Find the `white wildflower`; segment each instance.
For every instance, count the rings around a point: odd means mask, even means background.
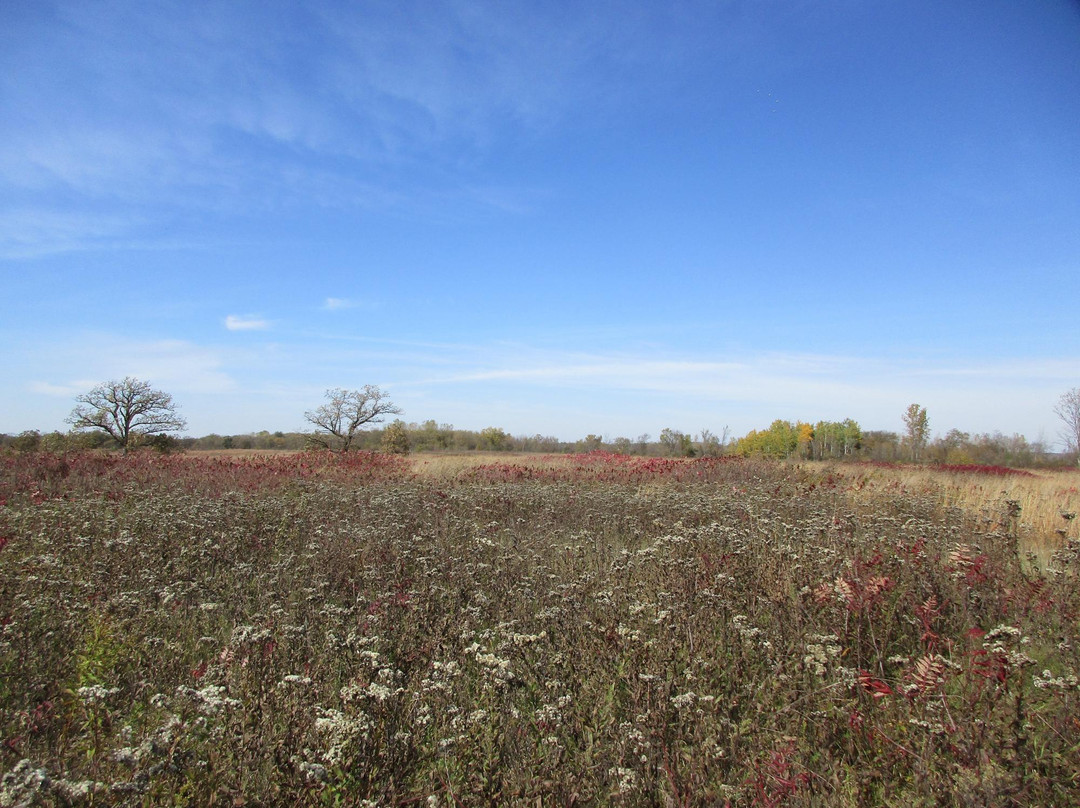
[[[692,691],[688,691],[688,692],[672,697],[671,701],[674,706],[679,709],[684,709],[693,705],[697,698],[697,694]]]
[[[299,687],[307,687],[312,685],[312,678],[293,674],[289,674],[284,676],[278,686],[283,687],[294,686]]]
[[[99,685],[91,685],[78,688],[77,693],[80,699],[86,704],[104,704],[108,698],[119,693],[119,688],[105,688]]]
[[[615,788],[617,793],[624,794],[634,789],[638,779],[635,771],[624,767],[614,766],[609,769],[608,773],[616,782]]]

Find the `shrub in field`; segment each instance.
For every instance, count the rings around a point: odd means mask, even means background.
[[[349,454],[234,463],[159,456],[38,456],[37,466],[3,457],[4,506],[0,510],[0,793],[7,802],[73,804],[664,805],[1073,804],[1078,798],[1079,552],[1069,542],[1043,572],[1021,567],[1007,523],[974,519],[933,494],[856,487],[829,473],[758,461],[650,460],[590,454],[520,473],[501,463],[440,480],[413,476],[400,458]]]

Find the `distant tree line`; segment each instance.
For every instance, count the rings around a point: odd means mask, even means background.
[[[815,460],[837,459],[900,462],[911,460],[906,436],[896,432],[875,430],[863,431],[850,419],[840,422],[820,422],[812,426],[804,422],[775,421],[767,428],[726,443],[708,430],[693,435],[666,427],[656,439],[646,434],[634,439],[619,437],[608,439],[594,433],[572,442],[545,435],[512,435],[495,426],[472,431],[430,421],[419,423],[395,422],[359,432],[352,445],[353,449],[397,452],[461,452],[574,453],[602,451],[628,455],[674,457],[736,455],[786,459]],[[921,451],[920,461],[929,463],[1022,466],[1052,465],[1066,462],[1064,456],[1049,452],[1044,443],[1028,441],[1024,436],[995,433],[973,434],[954,429],[926,444]],[[197,450],[296,451],[311,447],[311,432],[263,431],[231,435],[210,434],[200,437],[153,436],[134,442],[134,447],[168,451]],[[0,447],[21,451],[63,451],[112,447],[109,436],[97,433],[27,431],[18,435],[0,434]]]
[[[1075,462],[1080,452],[1080,387],[1064,393],[1054,410],[1065,426],[1062,437],[1068,447],[1065,455],[1052,453],[1041,441],[1029,442],[1023,435],[973,434],[954,429],[931,441],[927,408],[912,403],[902,414],[905,432],[863,431],[855,420],[809,422],[776,420],[766,429],[752,431],[732,442],[726,425],[719,435],[706,428],[695,435],[666,426],[655,441],[650,434],[609,439],[593,432],[573,442],[543,435],[511,435],[495,425],[474,431],[431,420],[407,423],[399,419],[378,428],[386,416],[402,413],[380,388],[368,385],[359,390],[327,389],[325,404],[303,415],[316,430],[309,432],[259,432],[236,435],[211,434],[201,437],[177,437],[171,434],[187,426],[169,395],[138,379],[130,378],[108,382],[75,399],[79,403],[68,418],[72,431],[44,433],[32,429],[17,435],[0,434],[0,448],[26,452],[88,449],[217,450],[269,451],[320,448],[342,452],[355,449],[406,454],[410,452],[465,452],[580,453],[597,451],[648,456],[687,457],[732,455],[813,461],[834,459],[1016,466],[1032,466]]]

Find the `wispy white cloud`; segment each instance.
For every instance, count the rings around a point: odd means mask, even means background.
[[[37,207],[38,208],[0,209],[0,259],[20,259],[73,251],[105,249],[129,240],[145,218],[140,214],[126,214],[95,211],[62,210]]]
[[[327,297],[324,302],[322,308],[331,311],[354,308],[359,304],[352,300],[343,298]]]
[[[855,417],[867,428],[899,429],[902,409],[913,400],[929,407],[934,427],[943,431],[953,426],[974,431],[1016,430],[1033,437],[1053,426],[1051,408],[1056,396],[1080,374],[1080,359],[987,362],[906,360],[879,357],[777,353],[745,354],[716,361],[694,357],[544,352],[488,346],[469,355],[457,354],[461,362],[451,370],[429,361],[430,376],[402,380],[404,389],[416,387],[438,395],[439,388],[458,389],[483,386],[489,400],[500,394],[548,402],[565,402],[563,417],[581,419],[579,400],[604,401],[610,418],[623,420],[632,411],[640,422],[651,408],[663,407],[655,416],[676,418],[679,413],[690,413],[704,424],[722,417],[738,431],[767,425],[773,418],[827,420]]]
[[[252,315],[228,315],[224,321],[226,329],[233,331],[247,331],[268,330],[270,327],[270,322],[260,317]]]
[[[236,385],[227,368],[227,351],[186,340],[172,339],[141,340],[130,337],[101,333],[81,333],[76,337],[41,343],[21,357],[22,365],[50,369],[49,378],[32,382],[36,392],[57,395],[67,392],[83,392],[90,387],[109,380],[132,376],[149,381],[153,384],[189,391],[220,392],[233,389]]]
[[[325,311],[361,310],[368,311],[373,311],[379,309],[382,304],[377,300],[362,298],[328,297],[324,299],[321,309]]]
[[[0,119],[0,189],[13,201],[53,194],[55,225],[0,233],[0,255],[14,256],[85,249],[104,236],[129,235],[137,217],[157,223],[174,220],[177,214],[296,204],[357,207],[408,205],[428,216],[472,209],[517,213],[528,209],[533,190],[476,187],[460,170],[502,138],[536,135],[570,108],[589,82],[578,81],[599,53],[618,53],[609,40],[619,35],[594,14],[546,14],[534,7],[507,7],[495,18],[463,2],[405,12],[394,4],[324,7],[265,16],[250,2],[192,13],[185,7],[147,9],[131,0],[109,0],[92,10],[79,3],[61,3],[55,11],[63,23],[46,25],[29,13],[16,21],[24,25],[5,41],[14,46],[0,56],[0,101],[11,113]],[[436,170],[420,175],[413,169],[419,159]]]

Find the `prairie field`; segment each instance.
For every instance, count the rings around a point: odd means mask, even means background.
[[[990,467],[912,468],[849,464],[794,464],[725,458],[681,460],[610,455],[401,457],[357,452],[212,455],[6,454],[0,464],[0,805],[657,806],[1080,805],[1080,609],[1077,472],[1028,474]]]

